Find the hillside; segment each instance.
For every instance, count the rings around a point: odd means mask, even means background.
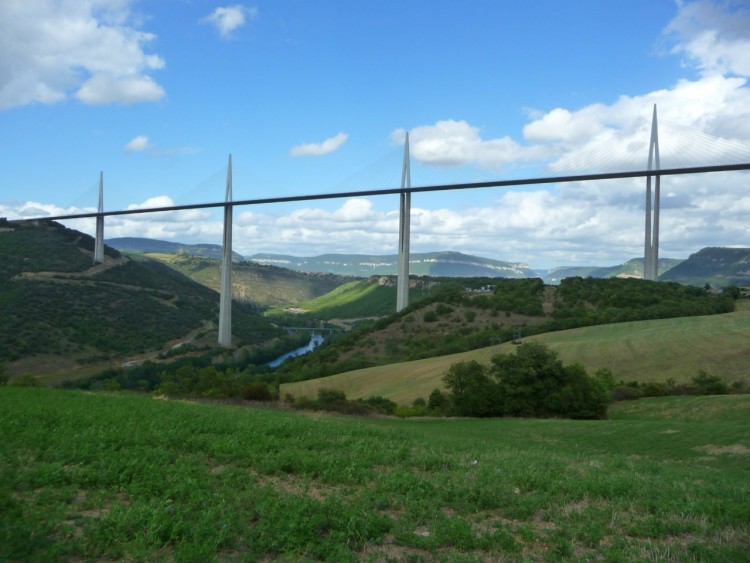
[[[750,286],[750,248],[705,248],[689,256],[689,258],[659,277],[663,281],[671,281],[698,286],[702,286],[707,283],[717,287],[725,287],[730,285],[741,286]]]
[[[700,368],[729,382],[750,379],[747,367],[750,363],[750,303],[742,302],[744,306],[736,312],[727,314],[629,322],[580,328],[542,334],[527,339],[546,344],[557,352],[566,364],[579,363],[592,373],[601,368],[610,368],[616,380],[665,381],[670,377],[677,382],[688,382]],[[341,389],[352,399],[380,395],[402,404],[408,404],[416,398],[426,398],[434,388],[443,388],[442,377],[453,363],[475,360],[486,364],[495,353],[511,353],[515,347],[507,343],[455,354],[350,371],[323,378],[281,385],[281,393],[296,396],[316,397],[318,388]]]
[[[671,283],[654,282],[628,278],[568,278],[558,286],[544,285],[540,279],[484,279],[456,281],[443,281],[400,313],[378,320],[370,328],[341,338],[308,355],[285,362],[278,369],[282,381],[298,381],[363,368],[462,352],[488,346],[496,342],[506,342],[515,338],[579,327],[640,320],[705,315],[730,312],[734,309],[734,299],[729,295],[715,295],[698,288]],[[475,288],[466,285],[470,283],[482,284]]]
[[[560,267],[551,269],[544,277],[545,282],[550,283],[559,283],[560,280],[570,277],[590,277],[597,278],[620,277],[628,277],[643,278],[643,258],[634,258],[622,264],[608,267],[590,266],[582,266]],[[683,261],[679,259],[661,258],[659,261],[658,271],[660,276],[673,268]]]
[[[517,278],[536,277],[536,273],[531,270],[528,265],[520,263],[511,263],[454,252],[432,252],[430,253],[411,253],[410,258],[410,274],[417,276],[452,277],[498,277]],[[287,255],[265,254],[256,254],[247,258],[257,263],[274,265],[299,271],[314,272],[322,272],[361,277],[368,277],[374,275],[395,275],[398,270],[398,255],[328,254],[305,258]]]
[[[53,222],[5,222],[0,234],[0,362],[7,362],[11,374],[30,374],[72,370],[121,358],[159,351],[171,342],[208,330],[217,320],[219,295],[156,261],[130,259],[109,248],[105,252],[105,264],[92,266],[93,238]],[[233,310],[234,335],[243,342],[262,340],[278,332],[270,323],[257,315],[249,307],[235,303]]]
[[[215,244],[185,244],[168,241],[138,237],[119,237],[105,240],[106,245],[121,251],[142,253],[183,254],[193,256],[204,256],[217,259],[223,259],[223,250],[221,245]],[[242,260],[242,255],[233,251],[233,260]]]
[[[234,262],[232,272],[233,296],[235,300],[248,303],[261,308],[278,307],[295,307],[305,301],[327,294],[343,284],[351,282],[353,278],[323,273],[308,273],[245,261]],[[163,263],[199,283],[218,292],[220,285],[220,276],[221,260],[209,257],[180,254],[146,253],[148,257]]]

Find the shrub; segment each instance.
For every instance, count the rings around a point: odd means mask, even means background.
[[[635,387],[628,385],[618,385],[611,391],[612,401],[626,401],[639,399],[643,397],[643,391],[639,387]]]
[[[344,392],[340,390],[331,389],[323,388],[318,389],[318,403],[322,406],[328,406],[333,404],[342,403],[346,402],[346,396]]]
[[[484,366],[475,361],[455,363],[450,367],[443,380],[451,392],[452,414],[463,416],[485,417],[502,415],[502,401],[497,384],[490,379]]]
[[[429,323],[434,322],[438,320],[438,316],[436,312],[432,310],[429,310],[424,312],[423,316],[423,320],[424,322]]]
[[[23,387],[37,387],[42,385],[37,379],[29,375],[25,375],[12,380],[9,383],[10,386]]]
[[[270,401],[273,399],[273,395],[267,383],[261,382],[254,382],[244,387],[242,393],[243,399],[249,401]]]
[[[691,382],[695,389],[696,394],[705,395],[729,394],[729,388],[725,382],[720,377],[708,374],[705,370],[699,370],[698,374],[692,378]]]
[[[437,411],[444,412],[449,405],[449,400],[447,396],[439,389],[434,389],[431,393],[428,400],[428,408],[433,411]]]
[[[383,414],[393,414],[397,406],[396,402],[381,396],[372,396],[366,399],[360,399],[359,402],[371,406],[377,411]]]
[[[539,343],[526,343],[519,346],[516,354],[495,355],[492,359],[492,366],[488,368],[474,361],[453,364],[444,378],[444,382],[451,392],[452,413],[465,416],[497,416],[564,417],[580,419],[605,418],[608,404],[611,400],[607,386],[596,378],[590,377],[582,366],[576,364],[564,366],[554,351]]]

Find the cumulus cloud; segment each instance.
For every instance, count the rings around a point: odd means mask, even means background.
[[[145,53],[145,48],[156,37],[137,28],[129,12],[129,0],[79,0],[75,1],[37,0],[33,2],[0,2],[0,110],[33,103],[51,104],[63,101],[72,94],[85,104],[134,103],[159,100],[165,96],[164,90],[148,73],[164,68],[164,60],[157,55]]]
[[[141,152],[146,150],[151,147],[148,136],[144,135],[138,135],[128,142],[124,147],[125,152]]]
[[[245,24],[248,19],[256,19],[259,13],[257,8],[251,8],[238,4],[236,5],[216,8],[211,14],[203,19],[203,21],[210,24],[216,28],[222,38],[226,39],[231,38],[234,32]]]
[[[750,161],[750,90],[747,83],[750,72],[750,6],[745,2],[678,2],[678,13],[663,31],[673,42],[672,53],[685,56],[685,64],[700,71],[699,79],[680,79],[671,87],[636,95],[623,95],[611,104],[597,103],[577,109],[558,107],[547,110],[527,109],[529,120],[523,128],[523,141],[507,137],[484,139],[479,128],[463,120],[442,120],[430,125],[420,125],[410,130],[411,155],[419,163],[438,166],[459,166],[470,164],[497,170],[510,163],[545,162],[552,172],[592,172],[643,169],[647,164],[652,110],[655,104],[658,108],[662,168],[745,162]],[[394,142],[403,142],[405,129],[397,129],[391,134]]]
[[[322,156],[336,151],[348,140],[348,134],[340,131],[338,134],[319,143],[310,143],[297,145],[291,148],[290,153],[293,157],[306,156]]]
[[[421,163],[440,166],[459,166],[472,163],[489,168],[497,169],[505,164],[538,159],[544,154],[536,147],[523,146],[507,136],[494,139],[482,139],[478,128],[463,120],[440,120],[432,125],[419,126],[410,130],[410,156]],[[403,143],[406,131],[402,129],[397,129],[391,133],[391,139],[396,143]]]
[[[698,1],[680,3],[679,13],[667,27],[665,33],[676,38],[676,43],[671,51],[676,54],[681,54],[687,57],[686,64],[693,65],[706,74],[734,74],[746,77],[750,76],[750,6],[745,2],[720,2]]]

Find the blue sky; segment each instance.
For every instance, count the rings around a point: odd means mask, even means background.
[[[0,216],[15,218],[95,209],[99,170],[105,173],[105,210],[222,200],[228,153],[233,155],[235,199],[399,187],[404,132],[410,131],[413,186],[564,173],[585,155],[599,155],[598,168],[645,168],[651,111],[658,103],[663,166],[750,160],[750,5],[746,2],[647,0],[511,1],[271,1],[228,3],[203,0],[37,0],[0,2]],[[644,181],[640,180],[415,195],[413,200],[412,251],[456,250],[543,268],[571,264],[612,265],[643,254]],[[397,197],[238,208],[235,212],[235,249],[243,253],[270,252],[311,255],[329,252],[392,253],[397,249]],[[661,255],[682,258],[706,246],[750,246],[748,173],[672,178],[663,183]],[[105,236],[141,236],[186,242],[221,242],[219,216],[205,211],[106,219]],[[93,221],[74,221],[69,225],[93,233]]]

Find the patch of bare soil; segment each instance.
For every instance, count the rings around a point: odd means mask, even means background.
[[[750,455],[750,448],[740,444],[736,444],[723,446],[708,444],[708,445],[697,447],[694,449],[713,455],[739,455],[741,456]]]

